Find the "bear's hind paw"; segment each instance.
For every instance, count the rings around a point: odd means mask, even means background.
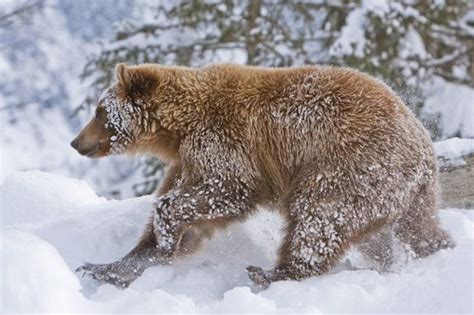
[[[253,266],[249,266],[246,270],[250,279],[258,286],[263,289],[265,289],[269,287],[271,283],[271,281],[268,277],[267,273],[260,267]]]

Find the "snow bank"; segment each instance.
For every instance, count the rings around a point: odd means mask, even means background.
[[[80,292],[80,284],[77,278],[66,265],[57,250],[50,244],[29,233],[17,231],[7,231],[2,233],[2,312],[37,312],[80,311],[85,301]]]
[[[32,104],[21,109],[21,113],[16,113],[19,117],[12,118],[4,108],[0,114],[0,185],[6,177],[17,170],[29,170],[33,169],[56,170],[63,170],[68,168],[81,162],[79,155],[69,148],[69,143],[74,137],[70,127],[68,126],[63,113],[58,109],[51,109],[46,113],[38,113],[38,108],[43,108],[38,104]],[[5,107],[11,104],[5,99]],[[7,74],[0,72],[0,77]]]
[[[274,283],[266,291],[257,292],[248,279],[244,270],[247,265],[258,265],[269,269],[274,263],[282,225],[281,219],[274,214],[262,212],[243,224],[238,224],[218,233],[196,256],[168,266],[158,266],[149,269],[126,290],[120,290],[77,275],[73,271],[85,261],[96,262],[110,262],[124,255],[136,242],[152,208],[152,200],[149,196],[119,201],[107,201],[98,197],[80,181],[38,172],[16,173],[0,187],[2,202],[1,213],[4,218],[15,212],[2,227],[2,300],[1,313],[14,312],[75,312],[112,313],[177,312],[181,313],[298,312],[325,313],[329,312],[414,313],[429,312],[472,313],[473,279],[474,211],[450,209],[441,211],[442,223],[452,234],[458,245],[455,249],[443,250],[428,258],[403,263],[396,272],[381,274],[369,269],[350,270],[342,264],[329,274],[300,281],[285,281]],[[367,264],[352,254],[347,257],[354,267],[362,267]],[[8,201],[8,207],[3,206],[4,199]]]
[[[0,197],[2,209],[2,224],[6,225],[18,223],[29,223],[43,221],[63,215],[77,212],[82,213],[85,207],[102,203],[105,199],[99,198],[91,188],[84,182],[79,180],[67,178],[38,171],[31,171],[27,172],[17,172],[6,178],[1,190],[0,191]]]
[[[474,139],[451,138],[447,140],[441,141],[434,143],[435,152],[442,165],[463,165],[465,162],[463,157],[474,154]]]

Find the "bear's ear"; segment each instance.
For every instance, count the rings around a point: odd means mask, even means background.
[[[122,63],[120,63],[116,65],[115,71],[117,79],[121,84],[126,86],[130,84],[131,78],[130,73],[128,69],[126,64]]]

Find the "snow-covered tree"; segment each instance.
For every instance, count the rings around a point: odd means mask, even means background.
[[[87,55],[95,48],[89,41],[91,35],[108,36],[112,29],[113,21],[123,18],[126,11],[121,7],[127,4],[126,0],[120,1],[104,0],[99,2],[90,0],[76,1],[57,1],[53,0],[35,1],[30,0],[12,1],[0,1],[0,157],[0,184],[9,173],[15,170],[38,169],[57,172],[86,179],[102,194],[125,193],[115,185],[125,182],[125,177],[142,163],[126,161],[124,164],[117,159],[109,159],[105,161],[88,161],[82,158],[69,147],[69,143],[88,115],[72,115],[74,110],[82,100],[85,89],[80,85],[79,75]],[[96,14],[103,11],[100,20],[89,19],[86,26],[76,26],[84,21],[84,17]],[[73,7],[83,5],[80,9]]]
[[[4,30],[10,28],[19,23],[22,23],[28,20],[34,12],[40,10],[43,6],[44,3],[43,0],[19,0],[21,1],[12,2],[6,1],[0,8],[0,29]]]
[[[363,1],[352,8],[344,19],[344,26],[340,28],[340,36],[330,46],[331,61],[336,64],[352,66],[375,75],[384,79],[400,93],[410,107],[423,119],[435,138],[440,136],[440,126],[434,118],[421,115],[425,99],[431,91],[434,78],[439,78],[452,83],[474,87],[474,20],[473,1],[403,1]]]
[[[304,45],[309,45],[330,34],[322,30],[314,16],[322,9],[322,5],[303,6],[290,2],[274,2],[265,3],[261,0],[231,1],[177,1],[173,2],[163,1],[159,5],[141,4],[137,6],[134,19],[123,21],[119,26],[112,40],[102,45],[99,52],[91,56],[83,71],[83,77],[89,80],[93,88],[89,97],[85,99],[87,104],[93,104],[100,90],[107,87],[112,82],[114,65],[118,62],[127,62],[131,64],[150,62],[158,62],[170,64],[201,65],[209,62],[230,61],[255,65],[284,66],[309,61],[308,50]]]
[[[26,148],[16,143],[31,143],[30,147],[44,150],[65,144],[85,120],[98,97],[114,81],[113,72],[116,63],[121,62],[132,64],[152,62],[198,66],[218,62],[234,62],[253,65],[284,66],[319,63],[352,66],[384,79],[397,91],[431,131],[435,139],[453,136],[474,137],[474,107],[470,101],[474,96],[474,4],[468,0],[395,0],[391,1],[351,0],[274,1],[258,0],[191,0],[162,1],[102,0],[63,1],[59,0],[5,0],[0,5],[0,91],[1,123],[3,127],[2,148],[14,147],[18,155],[10,154],[12,161],[22,164],[18,157]],[[99,166],[93,173],[104,170],[92,179],[100,191],[120,195],[151,193],[160,178],[161,162],[147,158],[123,163],[111,157],[105,161],[89,162],[91,167]],[[82,171],[81,161],[65,159],[56,148],[43,156],[42,168],[48,169],[57,167],[71,169],[74,174],[87,177]],[[49,129],[43,127],[47,121],[56,121],[55,144],[50,143]],[[17,141],[19,128],[26,141]],[[76,78],[82,70],[83,85]]]
[[[371,1],[367,0],[325,1],[273,1],[253,0],[195,1],[179,0],[154,3],[137,3],[132,17],[119,23],[113,39],[101,43],[99,51],[89,57],[81,77],[91,86],[82,107],[93,106],[101,92],[114,81],[113,72],[116,63],[121,62],[132,64],[151,62],[197,66],[219,62],[235,62],[243,64],[273,66],[285,66],[321,63],[355,67],[381,78],[393,86],[437,138],[443,135],[438,113],[430,114],[422,113],[425,99],[433,88],[432,81],[437,78],[462,86],[473,86],[474,8],[469,0],[426,1],[422,0]],[[160,167],[155,159],[146,159],[146,164],[153,169]],[[149,188],[140,192],[146,193],[151,192],[152,184],[141,183]]]
[[[472,4],[469,0],[427,1],[269,1],[255,0],[197,1],[163,1],[158,5],[143,4],[136,7],[135,18],[121,23],[112,40],[102,45],[101,50],[90,58],[83,72],[83,77],[89,79],[93,88],[86,100],[86,104],[93,104],[101,90],[111,84],[113,67],[118,62],[138,63],[153,62],[199,65],[209,62],[230,61],[255,65],[278,66],[319,63],[327,63],[352,66],[384,79],[409,100],[408,104],[419,114],[423,105],[424,91],[432,78],[436,76],[458,84],[474,86],[474,58],[472,52],[474,48],[474,17]]]

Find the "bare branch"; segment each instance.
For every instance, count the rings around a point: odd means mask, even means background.
[[[34,11],[43,7],[43,0],[28,0],[18,4],[9,11],[5,12],[0,12],[0,28],[6,28],[10,26],[15,23],[17,19],[24,19]]]

